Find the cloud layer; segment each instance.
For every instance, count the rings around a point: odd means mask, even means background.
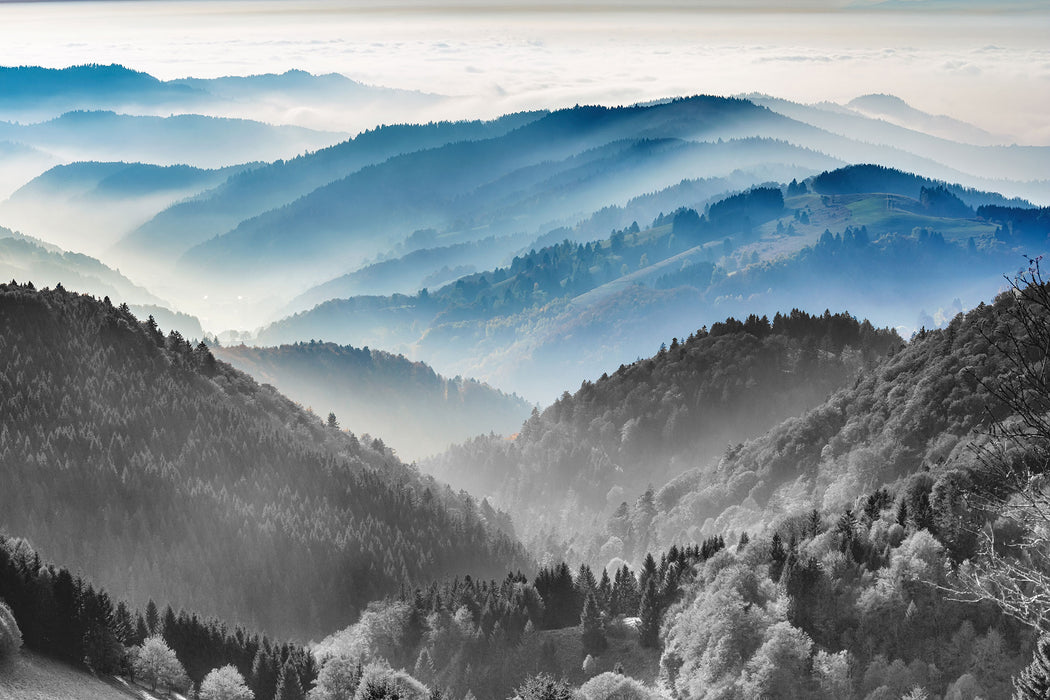
[[[951,0],[949,6],[969,11],[797,12],[686,12],[677,1],[659,4],[661,11],[621,11],[638,5],[576,3],[573,11],[483,3],[458,2],[441,12],[428,2],[401,2],[398,11],[377,2],[162,2],[0,5],[0,64],[62,66],[86,62],[119,63],[166,78],[280,72],[290,68],[339,73],[372,84],[442,93],[463,98],[446,105],[442,117],[487,116],[513,109],[560,106],[586,102],[617,104],[694,93],[735,94],[756,91],[801,101],[844,100],[873,91],[898,95],[922,110],[953,116],[1026,143],[1050,144],[1050,45],[1050,12],[980,13],[993,3]],[[865,1],[816,0],[795,5],[795,9],[826,9],[873,4]],[[892,6],[939,10],[947,0],[893,0]],[[386,115],[385,121],[415,120],[412,115]],[[325,124],[335,128],[359,128],[361,123]],[[1031,3],[1011,3],[1027,10]]]

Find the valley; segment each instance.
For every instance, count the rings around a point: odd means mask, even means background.
[[[1050,678],[1047,458],[1050,337],[1050,142],[1032,116],[1045,61],[1046,8],[905,5],[734,11],[707,8],[376,6],[139,2],[109,8],[90,0],[64,12],[83,21],[92,63],[0,66],[0,699],[169,697],[211,700],[752,700],[964,700],[1045,697]],[[0,21],[50,17],[57,36],[70,29],[56,7],[0,7]],[[146,34],[108,40],[85,8]],[[180,24],[187,18],[239,18],[240,34]],[[921,42],[909,48],[860,27],[867,21]],[[704,54],[741,65],[687,75]],[[871,67],[887,73],[913,66],[893,95]],[[185,41],[177,68],[155,51]],[[856,47],[830,34],[856,19]],[[230,75],[251,47],[259,70]]]

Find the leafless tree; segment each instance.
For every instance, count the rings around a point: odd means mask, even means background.
[[[990,429],[972,446],[980,467],[975,505],[994,515],[998,523],[989,523],[980,531],[978,557],[959,568],[953,593],[959,599],[993,601],[1007,614],[1045,633],[1050,631],[1050,284],[1043,277],[1038,258],[1028,260],[1028,267],[1011,280],[1004,313],[982,332],[990,345],[990,352],[999,355],[1001,371],[980,380],[995,401]]]

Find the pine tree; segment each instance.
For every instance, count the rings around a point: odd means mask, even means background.
[[[593,592],[589,592],[586,596],[580,620],[584,650],[589,653],[600,654],[607,646],[607,641],[599,607]]]
[[[1050,636],[1045,636],[1040,639],[1036,645],[1033,661],[1013,681],[1015,691],[1013,700],[1045,700],[1050,697]]]
[[[639,611],[640,625],[639,629],[641,645],[645,647],[654,647],[658,644],[660,616],[659,603],[655,577],[650,577],[642,595]]]

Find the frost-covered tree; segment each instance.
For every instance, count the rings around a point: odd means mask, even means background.
[[[199,690],[199,696],[201,700],[253,700],[254,694],[247,686],[244,679],[237,669],[230,664],[213,670],[207,674],[201,683]]]
[[[162,637],[156,635],[146,639],[142,646],[135,651],[132,664],[136,677],[150,684],[151,690],[156,691],[158,686],[168,689],[175,689],[184,688],[188,683],[188,679],[182,666],[175,654],[167,644]]]

